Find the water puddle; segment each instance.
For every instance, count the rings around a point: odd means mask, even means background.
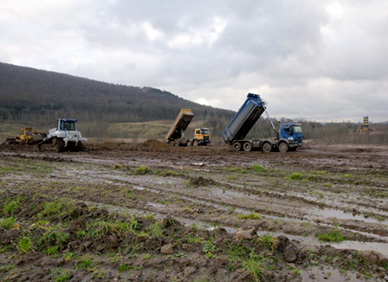
[[[335,281],[344,281],[361,282],[365,282],[365,280],[363,279],[358,279],[356,274],[352,272],[347,271],[345,274],[341,274],[338,269],[333,268],[331,267],[327,267],[323,268],[322,266],[313,266],[308,269],[299,269],[300,274],[303,282],[312,282]]]
[[[368,223],[372,223],[383,224],[387,225],[388,221],[384,220],[378,220],[374,218],[369,217],[365,217],[361,215],[354,215],[351,213],[346,212],[341,210],[326,208],[318,209],[320,208],[309,208],[308,211],[309,214],[313,214],[316,218],[315,217],[309,215],[305,217],[308,219],[313,220],[317,218],[324,218],[328,219],[330,218],[334,218],[342,220],[359,220]]]

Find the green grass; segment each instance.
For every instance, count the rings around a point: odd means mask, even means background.
[[[346,240],[346,238],[337,230],[339,229],[333,229],[333,230],[327,233],[321,234],[317,236],[318,240],[324,242],[340,242]]]
[[[134,229],[131,225],[131,223],[125,222],[115,221],[117,222],[111,222],[100,220],[99,220],[88,223],[87,228],[87,235],[92,238],[102,238],[108,235],[109,234],[117,234],[119,235],[127,233],[125,232],[130,232]]]
[[[75,269],[88,269],[92,267],[93,266],[93,262],[92,258],[88,255],[82,257],[76,262],[75,267]]]
[[[247,269],[250,274],[252,279],[255,281],[266,281],[266,276],[265,278],[264,270],[262,265],[265,260],[267,260],[263,256],[255,254],[254,250],[252,248],[249,259],[243,261],[242,266]]]
[[[70,278],[71,278],[69,273],[67,272],[63,273],[65,274],[61,274],[56,277],[55,281],[58,282],[64,282],[70,280]]]
[[[8,230],[13,228],[15,224],[15,218],[13,217],[10,217],[6,218],[0,219],[0,227],[4,228],[4,229]]]
[[[21,199],[19,196],[17,199],[13,200],[9,200],[5,205],[3,208],[3,213],[7,215],[11,215],[15,213],[21,206]]]
[[[42,235],[38,240],[38,248],[42,250],[45,249],[47,250],[48,254],[54,254],[52,253],[56,247],[57,251],[59,247],[63,245],[68,241],[70,237],[69,233],[63,231],[60,226],[54,226],[56,227],[51,227],[44,233]]]
[[[72,219],[72,215],[76,208],[75,204],[70,200],[68,199],[55,199],[54,201],[50,202],[45,202],[43,206],[43,210],[38,214],[38,218],[41,219],[66,219],[70,220]]]
[[[304,177],[301,173],[296,172],[292,173],[289,177],[290,179],[295,180],[303,180],[304,178]]]
[[[256,213],[252,213],[252,212],[248,214],[239,214],[238,213],[237,218],[242,219],[260,219],[261,217],[261,215]]]
[[[263,166],[256,164],[252,165],[251,164],[250,169],[253,170],[255,172],[257,172],[265,170],[265,168]]]
[[[277,238],[269,234],[266,234],[261,236],[257,239],[259,243],[268,249],[272,250],[273,251],[275,250],[279,242]]]
[[[163,236],[163,230],[162,223],[160,222],[154,222],[154,223],[148,226],[147,225],[146,232],[147,232],[151,235],[158,238],[162,238]]]
[[[203,246],[203,252],[207,254],[208,255],[213,253],[216,252],[216,247],[212,241],[206,241]]]
[[[148,167],[146,166],[141,166],[137,168],[136,168],[134,172],[135,175],[143,175],[149,172],[150,171]]]
[[[118,267],[118,271],[121,272],[129,270],[129,268],[126,264],[122,264]]]
[[[32,242],[30,238],[28,236],[24,235],[23,236],[17,243],[17,248],[20,252],[24,253],[28,253],[30,251]]]

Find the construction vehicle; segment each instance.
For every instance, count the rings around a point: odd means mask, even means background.
[[[181,109],[181,110],[175,120],[169,131],[166,136],[166,142],[174,146],[187,146],[190,141],[190,140],[186,139],[184,133],[191,121],[194,116],[194,115],[191,109]]]
[[[42,133],[38,133],[34,132],[33,128],[21,128],[20,131],[20,135],[19,135],[15,137],[7,137],[5,143],[8,144],[31,144],[29,145],[35,144],[41,141],[42,141],[45,136],[46,135]]]
[[[208,128],[198,128],[194,129],[194,138],[190,139],[185,137],[184,131],[186,130],[190,123],[194,115],[191,109],[181,109],[177,117],[166,136],[166,142],[174,146],[205,146],[210,143],[210,132]]]
[[[245,151],[250,151],[254,149],[262,150],[264,152],[270,152],[273,150],[277,150],[281,152],[294,151],[299,147],[303,145],[303,132],[300,124],[290,123],[285,123],[280,125],[280,132],[277,131],[266,111],[265,104],[258,94],[249,93],[246,100],[239,110],[228,125],[223,131],[224,141],[228,144],[233,146],[236,151],[244,150]],[[274,131],[274,139],[256,140],[250,140],[244,139],[256,122],[261,116],[265,111]]]
[[[363,119],[363,125],[359,128],[359,132],[362,133],[369,133],[373,131],[369,126],[369,118],[368,116],[364,116]]]
[[[195,128],[194,131],[194,137],[192,141],[191,140],[191,145],[194,146],[198,145],[199,146],[206,146],[211,143],[211,139],[210,132],[209,128]]]
[[[83,138],[80,132],[77,130],[76,125],[77,119],[65,119],[61,118],[57,120],[57,127],[50,129],[46,137],[43,141],[38,144],[38,148],[41,149],[41,146],[45,144],[50,144],[56,148],[58,152],[62,152],[68,150],[74,151],[78,151],[83,150],[87,142],[87,138]]]

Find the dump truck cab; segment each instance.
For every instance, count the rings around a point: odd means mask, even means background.
[[[291,148],[289,149],[294,148],[302,146],[304,137],[302,129],[300,124],[290,123],[283,123],[285,124],[281,124],[280,133],[280,139],[283,139],[288,141],[288,146]]]
[[[211,139],[210,132],[209,128],[195,128],[194,131],[194,139],[193,141],[198,143],[196,145],[202,146],[206,146],[206,145],[211,143]]]

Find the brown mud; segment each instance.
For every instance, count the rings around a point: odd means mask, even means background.
[[[221,144],[204,147],[172,147],[157,140],[149,140],[140,144],[108,143],[88,145],[85,151],[57,153],[48,148],[38,151],[34,146],[0,145],[1,208],[0,223],[11,217],[5,211],[12,201],[20,198],[22,207],[13,214],[17,228],[3,228],[0,240],[0,277],[5,281],[23,281],[29,279],[76,281],[82,280],[151,281],[252,281],[259,280],[276,281],[386,281],[388,266],[388,146],[364,145],[330,145],[311,142],[295,152],[282,153],[236,152],[229,146]],[[135,232],[112,233],[96,239],[89,234],[96,220],[106,219],[132,223],[134,217],[143,226]],[[77,206],[69,218],[48,218],[30,207],[39,207],[54,199],[66,199]],[[69,234],[65,244],[42,245],[42,230],[35,227],[39,219],[52,228],[60,224],[63,231]],[[28,233],[36,247],[23,254],[17,243]],[[85,255],[95,263],[88,268],[76,267]],[[161,222],[161,235],[156,236],[146,228]],[[342,235],[344,240],[339,242],[331,237],[323,242],[321,235]],[[58,248],[56,257],[49,253],[50,246]],[[179,227],[171,229],[165,219]],[[23,274],[25,269],[35,269],[29,275]],[[66,261],[68,252],[74,254],[74,258]],[[254,271],[250,264],[254,264],[261,272]],[[148,235],[143,239],[142,232]]]

